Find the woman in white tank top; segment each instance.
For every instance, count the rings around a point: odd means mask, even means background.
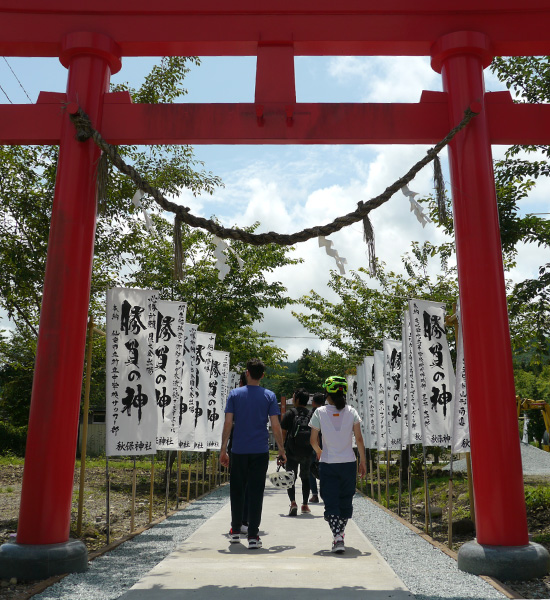
[[[356,486],[356,460],[352,445],[352,439],[354,434],[360,459],[359,473],[362,478],[366,473],[365,449],[360,427],[361,419],[354,408],[346,405],[347,382],[343,377],[331,376],[322,384],[327,393],[327,405],[318,408],[313,414],[309,424],[311,428],[311,444],[319,459],[320,494],[325,504],[324,518],[328,521],[333,535],[332,552],[341,553],[345,551],[344,532],[348,519],[352,517],[353,508],[352,501]],[[323,448],[319,447],[319,432],[322,432]]]

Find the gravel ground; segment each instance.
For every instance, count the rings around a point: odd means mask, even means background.
[[[118,598],[130,588],[134,583],[193,533],[204,521],[212,516],[228,501],[229,486],[225,486],[190,504],[178,513],[120,546],[111,552],[95,559],[86,573],[70,575],[33,598],[37,600],[113,600]],[[420,537],[362,496],[356,494],[354,520],[418,600],[440,600],[446,598],[454,600],[473,599],[481,600],[506,597],[479,578],[459,571],[455,561]]]
[[[524,475],[550,475],[550,453],[535,447],[529,444],[520,443],[522,460],[523,471]],[[465,459],[453,461],[453,472],[466,472],[467,468]],[[441,470],[449,470],[448,464]]]

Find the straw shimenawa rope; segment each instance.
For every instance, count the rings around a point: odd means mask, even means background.
[[[139,189],[153,197],[161,208],[176,215],[176,220],[194,227],[202,228],[223,239],[239,240],[257,246],[274,243],[283,246],[291,245],[320,236],[327,236],[364,219],[369,212],[386,202],[398,191],[410,182],[421,169],[434,159],[437,155],[470,120],[478,114],[469,108],[465,110],[464,119],[448,133],[446,137],[427,152],[426,156],[416,163],[407,173],[392,184],[381,194],[365,202],[359,203],[358,209],[336,219],[329,224],[308,228],[292,234],[280,234],[275,232],[261,233],[252,233],[236,228],[226,228],[211,220],[193,215],[188,208],[167,200],[157,188],[152,186],[131,166],[125,163],[114,146],[107,143],[93,127],[87,115],[79,107],[77,112],[69,115],[77,130],[77,139],[84,142],[91,137],[98,147],[106,154],[114,165],[131,179]]]

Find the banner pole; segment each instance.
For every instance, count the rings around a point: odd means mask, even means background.
[[[413,523],[412,510],[412,480],[411,457],[412,451],[411,445],[409,445],[408,462],[407,476],[408,482],[409,507],[409,520],[411,524]]]
[[[475,518],[475,500],[473,486],[472,476],[471,455],[469,451],[466,455],[467,472],[468,484],[468,490],[470,506],[470,516],[475,528],[476,521]]]
[[[186,453],[187,456],[188,462],[188,474],[187,489],[187,493],[186,500],[188,504],[190,500],[190,491],[191,481],[192,469],[191,456],[189,452]]]
[[[177,488],[176,505],[176,509],[179,509],[179,504],[181,493],[181,451],[177,450]]]
[[[431,515],[430,502],[428,483],[427,466],[427,461],[425,447],[423,446],[424,472],[424,480],[425,502],[425,532],[431,535],[432,529]]]
[[[82,428],[80,458],[81,461],[80,472],[78,508],[77,523],[77,536],[80,537],[82,532],[82,520],[84,497],[85,475],[87,451],[88,425],[91,372],[91,364],[93,344],[93,332],[94,326],[93,319],[90,315],[88,322],[88,343],[86,359],[86,369],[85,390],[82,414]]]
[[[448,510],[448,546],[452,549],[453,538],[452,527],[453,496],[453,454],[451,450],[450,464],[449,477]]]
[[[212,465],[213,467],[212,462],[213,453],[210,453],[210,455],[208,458],[211,460],[207,460],[208,480],[208,490],[209,492],[212,488],[212,470],[213,472]]]
[[[381,451],[377,450],[377,482],[378,502],[380,505],[381,501],[381,492],[380,471],[380,452]]]
[[[207,462],[206,452],[205,452],[203,453],[202,454],[202,494],[203,496],[205,492],[206,476],[206,460]]]
[[[106,540],[107,546],[110,542],[110,487],[109,464],[109,458],[106,454],[106,471],[105,469],[106,477]]]
[[[389,479],[390,459],[390,451],[388,447],[386,450],[386,506],[389,510]]]
[[[374,498],[374,492],[373,471],[373,465],[371,449],[369,447],[368,451],[369,455],[369,466],[370,484],[371,498],[375,499]]]
[[[402,492],[402,485],[403,463],[404,453],[403,449],[401,449],[400,454],[399,476],[398,485],[398,516],[401,517],[401,512]]]
[[[133,459],[132,480],[132,491],[131,510],[130,529],[130,533],[134,531],[135,508],[136,488],[136,458],[134,455]]]
[[[199,453],[196,453],[196,458],[195,463],[196,461],[195,470],[196,474],[195,487],[195,498],[198,498],[199,494],[199,470],[198,465],[199,457]]]
[[[153,516],[153,508],[154,486],[155,460],[155,456],[153,453],[151,463],[150,488],[149,501],[149,523],[151,523]]]
[[[170,450],[167,450],[166,463],[165,473],[166,479],[165,503],[165,515],[167,515],[168,511],[169,492],[170,476]]]

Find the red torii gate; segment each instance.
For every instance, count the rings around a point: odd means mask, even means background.
[[[460,121],[468,105],[481,113],[451,143],[449,151],[469,405],[478,544],[473,550],[463,552],[462,569],[499,576],[491,551],[514,560],[521,570],[537,564],[527,575],[536,576],[548,569],[548,557],[528,541],[502,258],[490,144],[547,144],[550,139],[550,105],[514,105],[508,92],[484,94],[483,70],[495,55],[550,55],[550,7],[547,0],[464,0],[458,8],[446,9],[439,0],[423,0],[412,7],[409,0],[387,0],[383,5],[363,0],[279,0],[276,4],[258,0],[203,0],[199,6],[188,0],[166,0],[154,7],[142,0],[82,0],[76,5],[70,0],[1,0],[0,54],[7,56],[56,56],[69,71],[66,94],[41,93],[36,105],[0,106],[0,142],[4,144],[59,144],[60,149],[43,298],[17,542],[0,547],[0,570],[27,577],[85,568],[86,551],[69,541],[70,510],[96,215],[95,165],[99,152],[92,141],[77,143],[68,113],[79,105],[108,142],[115,144],[218,144],[435,143]],[[424,92],[419,104],[296,104],[293,57],[300,55],[431,55],[433,68],[443,76],[444,92]],[[242,104],[132,105],[128,94],[108,94],[109,76],[121,68],[123,56],[257,55],[255,102]]]

